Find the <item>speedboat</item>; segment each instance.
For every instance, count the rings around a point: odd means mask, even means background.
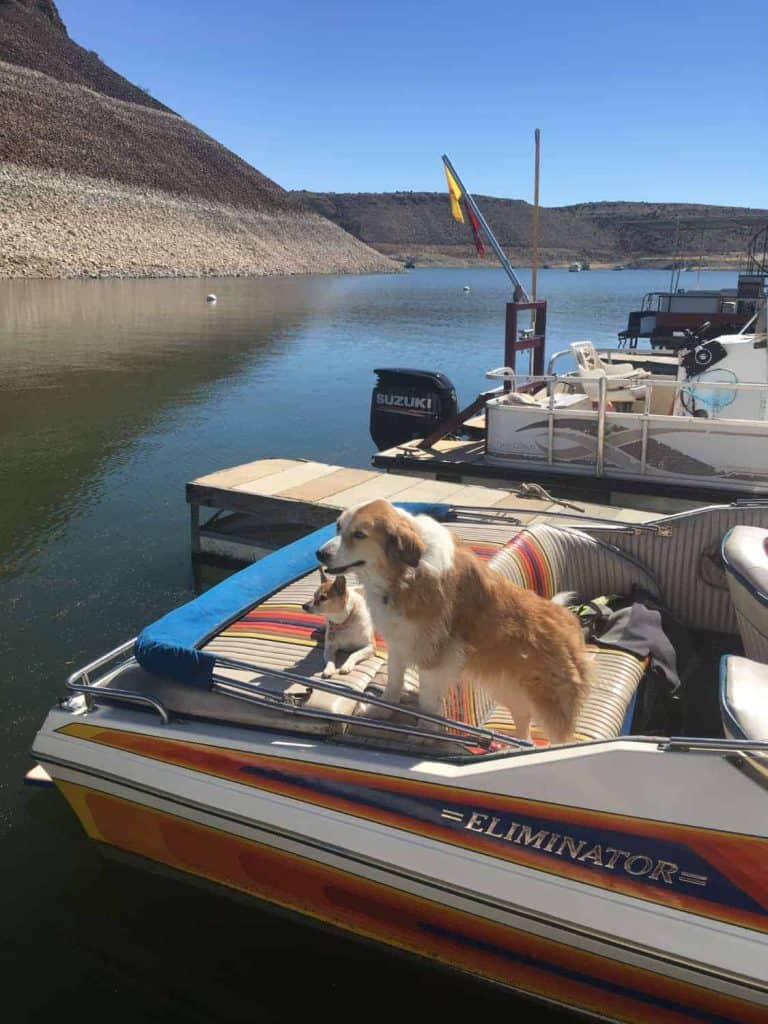
[[[138,636],[76,671],[35,737],[32,755],[58,786],[92,840],[513,990],[605,1020],[755,1022],[768,1020],[768,507],[761,501],[699,508],[634,525],[585,518],[574,528],[565,517],[522,522],[513,509],[501,513],[443,505],[410,505],[407,510],[439,519],[497,571],[547,597],[568,589],[584,600],[624,594],[674,620],[680,692],[661,691],[650,646],[591,642],[593,684],[571,743],[555,746],[536,728],[533,743],[518,738],[508,712],[459,679],[439,716],[419,714],[417,673],[411,673],[401,705],[389,705],[380,697],[387,661],[383,642],[349,674],[323,680],[321,620],[302,610],[318,581],[315,550],[333,534],[327,526],[274,552],[148,626]]]

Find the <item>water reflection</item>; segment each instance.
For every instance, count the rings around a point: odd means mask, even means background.
[[[216,382],[235,377],[246,360],[266,359],[316,315],[332,306],[333,291],[320,288],[316,279],[305,279],[298,288],[292,281],[217,282],[221,301],[215,306],[205,303],[206,281],[2,282],[0,292],[3,319],[0,334],[0,489],[9,497],[0,508],[0,550],[5,573],[17,571],[48,536],[104,490],[99,474],[116,459],[152,424],[157,424],[170,409],[203,399]]]

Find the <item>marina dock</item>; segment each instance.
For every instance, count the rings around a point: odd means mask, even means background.
[[[630,507],[561,500],[545,493],[538,497],[527,496],[524,481],[499,481],[497,487],[426,478],[409,473],[384,472],[296,459],[263,459],[211,473],[187,483],[186,498],[190,508],[192,553],[210,555],[248,563],[270,550],[335,520],[342,509],[366,500],[385,498],[394,501],[434,501],[509,514],[510,521],[531,522],[547,519],[572,522],[587,517],[623,522],[640,522],[655,518],[656,514]],[[203,509],[211,510],[211,517],[202,522]]]

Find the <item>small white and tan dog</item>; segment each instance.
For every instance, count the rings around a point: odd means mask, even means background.
[[[576,719],[589,685],[586,651],[578,620],[568,609],[517,586],[501,574],[493,571],[450,531],[428,516],[413,516],[381,499],[348,509],[337,520],[337,535],[317,551],[317,558],[332,575],[353,569],[361,581],[373,623],[388,644],[388,679],[383,698],[394,703],[400,699],[406,667],[415,666],[419,671],[419,706],[425,713],[438,714],[444,694],[462,678],[478,684],[512,712],[518,736],[528,739],[533,716],[555,744],[571,739]]]
[[[321,615],[326,621],[324,647],[325,666],[322,672],[322,678],[329,678],[336,672],[335,657],[340,650],[350,652],[337,671],[342,674],[348,674],[360,661],[374,653],[374,630],[370,614],[360,589],[348,586],[344,575],[337,575],[331,579],[320,569],[321,582],[311,600],[302,606],[305,612]]]

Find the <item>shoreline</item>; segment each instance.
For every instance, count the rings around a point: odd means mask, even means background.
[[[112,181],[6,163],[0,164],[0,279],[85,279],[266,276],[274,275],[401,272],[402,265],[364,244],[315,212],[291,209],[269,210],[234,206]]]
[[[401,246],[369,244],[378,251],[401,264],[413,259],[416,268],[464,268],[497,269],[502,265],[491,251],[482,258],[478,257],[472,248],[457,247],[457,251],[440,251],[435,248],[415,246],[411,249]],[[567,270],[572,262],[589,262],[589,272],[595,270],[658,270],[668,272],[673,270],[671,258],[654,255],[633,256],[623,260],[618,257],[614,260],[601,259],[591,260],[581,259],[576,255],[550,255],[538,264],[538,270]],[[682,257],[678,262],[682,263],[681,271],[693,272],[702,271],[739,272],[744,266],[744,254],[721,254],[709,257],[704,264],[698,259]],[[507,249],[507,255],[515,268],[531,268],[531,251],[515,251]]]

